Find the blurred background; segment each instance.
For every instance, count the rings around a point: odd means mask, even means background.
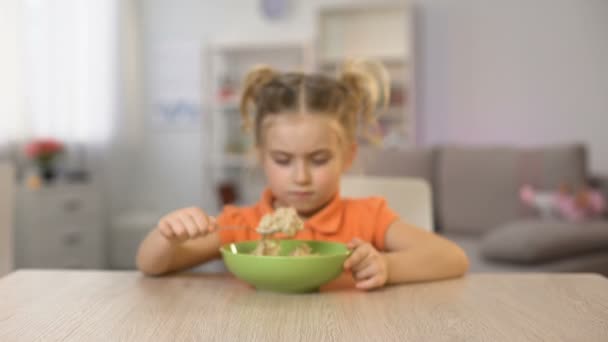
[[[608,0],[420,0],[404,1],[290,0],[0,0],[0,158],[4,179],[0,185],[0,274],[11,268],[131,268],[137,244],[163,214],[180,207],[197,205],[215,215],[224,203],[246,204],[255,201],[264,182],[249,155],[250,137],[240,134],[237,107],[241,78],[249,67],[264,62],[280,69],[334,73],[346,57],[366,57],[382,61],[392,75],[390,109],[379,118],[384,149],[415,149],[447,144],[524,146],[576,142],[587,145],[590,171],[608,174],[608,38]]]

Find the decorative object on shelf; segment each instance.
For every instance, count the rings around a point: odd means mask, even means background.
[[[228,75],[224,75],[221,80],[219,90],[218,98],[220,102],[225,103],[229,103],[233,101],[237,100],[236,82],[232,78],[232,77]]]
[[[44,182],[49,183],[55,179],[57,175],[56,160],[64,151],[64,145],[60,141],[50,138],[45,139],[39,139],[30,141],[29,143],[25,145],[25,154],[35,163],[40,176]]]
[[[390,91],[390,106],[394,106],[399,107],[404,106],[406,103],[406,96],[407,94],[405,89],[404,91],[404,86],[400,83],[394,82],[391,84]]]
[[[290,6],[290,1],[286,0],[260,0],[260,9],[264,17],[273,20],[277,20],[283,18],[288,14]]]
[[[218,194],[220,205],[222,206],[235,203],[239,199],[237,185],[230,181],[221,182],[218,186]]]

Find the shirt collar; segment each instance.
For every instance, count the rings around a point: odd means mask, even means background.
[[[343,202],[339,195],[339,190],[327,205],[326,205],[318,212],[304,221],[305,228],[307,228],[323,234],[332,234],[338,231],[342,221]],[[261,196],[259,207],[261,216],[274,212],[273,205],[274,197],[269,188],[266,188]]]

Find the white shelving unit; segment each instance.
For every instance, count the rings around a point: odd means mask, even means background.
[[[412,12],[405,3],[369,3],[344,5],[321,8],[318,15],[316,38],[316,68],[321,72],[334,74],[343,61],[349,58],[363,58],[375,60],[384,64],[391,77],[391,99],[388,110],[378,117],[383,139],[383,148],[402,148],[414,146],[416,140],[415,131],[416,123],[414,101],[414,84],[413,37]],[[364,145],[366,141],[360,141]]]
[[[243,133],[241,129],[240,102],[241,84],[248,71],[256,65],[266,64],[280,71],[312,71],[313,63],[311,44],[305,41],[279,41],[275,40],[257,41],[248,40],[244,42],[232,41],[216,42],[206,49],[206,59],[207,63],[205,76],[208,86],[204,97],[209,105],[207,118],[203,120],[203,144],[210,147],[206,162],[210,172],[212,185],[218,197],[216,211],[221,210],[222,202],[219,195],[221,185],[225,190],[232,188],[237,196],[236,205],[254,204],[258,199],[264,184],[262,176],[257,168],[252,144],[253,142],[252,133]]]

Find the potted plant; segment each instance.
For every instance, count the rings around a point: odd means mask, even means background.
[[[64,152],[64,145],[60,141],[50,138],[45,139],[37,139],[31,141],[25,145],[25,153],[36,165],[41,178],[48,183],[55,179],[57,175],[55,162],[56,158]]]

